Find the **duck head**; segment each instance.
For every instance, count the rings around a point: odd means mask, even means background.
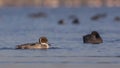
[[[100,36],[98,32],[96,31],[92,31],[91,35],[93,35],[97,38],[100,38]]]
[[[40,37],[39,39],[39,43],[48,43],[48,39],[45,37]]]

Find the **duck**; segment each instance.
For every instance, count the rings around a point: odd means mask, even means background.
[[[103,40],[97,31],[92,31],[91,34],[84,35],[83,38],[83,42],[85,43],[98,44],[103,43]]]
[[[48,39],[45,37],[40,37],[39,40],[39,42],[33,43],[29,43],[18,45],[17,44],[16,49],[48,49],[50,46],[50,44],[48,44]]]
[[[117,16],[113,19],[116,21],[120,21],[120,17],[118,16]]]
[[[91,17],[91,21],[92,20],[96,21],[102,18],[104,18],[108,15],[105,13],[100,13],[102,14],[97,14]]]
[[[65,24],[64,20],[62,19],[58,21],[58,24],[62,25]]]
[[[37,13],[32,13],[28,15],[29,17],[34,18],[46,18],[47,16],[47,14],[43,12],[39,12]]]
[[[79,24],[80,23],[78,18],[74,18],[76,19],[73,19],[72,23],[75,24]]]

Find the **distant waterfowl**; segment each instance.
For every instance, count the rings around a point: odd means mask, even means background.
[[[43,18],[47,17],[47,14],[42,12],[37,12],[39,13],[32,13],[28,15],[29,17],[34,18]]]
[[[17,44],[16,49],[48,49],[49,48],[48,39],[45,37],[40,37],[39,40],[39,42],[35,43],[30,43],[18,45]]]
[[[120,17],[118,16],[117,16],[113,19],[116,21],[120,21]]]
[[[73,19],[72,23],[75,24],[79,24],[79,22],[80,24],[79,19],[75,18],[76,19]]]
[[[62,19],[58,21],[58,24],[62,25],[65,24],[64,20]]]
[[[104,12],[103,14],[96,14],[96,15],[91,17],[91,20],[98,20],[107,16]]]
[[[91,20],[98,20],[100,17],[97,15],[96,15],[92,17]]]
[[[92,31],[92,33],[87,35],[83,36],[83,42],[86,43],[99,44],[103,42],[103,41],[101,37],[97,31]]]

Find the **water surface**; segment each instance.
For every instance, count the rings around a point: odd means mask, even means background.
[[[16,68],[34,68],[32,67],[41,68],[49,68],[74,68],[72,67],[81,68],[102,68],[100,67],[109,68],[119,68],[120,60],[120,51],[119,53],[120,47],[120,29],[119,31],[120,26],[120,22],[114,21],[115,16],[120,16],[120,9],[118,8],[59,8],[55,9],[41,8],[31,8],[25,7],[27,8],[1,8],[0,11],[0,66],[3,68],[7,68],[11,67]],[[16,45],[26,43],[33,42],[37,42],[40,36],[46,36],[52,44],[51,48],[46,50],[19,50],[15,49]],[[104,42],[101,44],[83,44],[82,37],[83,36],[89,33],[94,30],[99,32]],[[31,13],[36,13],[39,12],[43,12],[49,15],[45,18],[31,18],[27,16]],[[93,21],[89,18],[99,13],[105,13],[108,15],[104,18],[100,19],[96,21]],[[76,25],[71,23],[72,19],[69,18],[70,15],[76,15],[80,21],[80,24]],[[58,22],[60,19],[64,19],[65,23],[64,25],[59,25]]]

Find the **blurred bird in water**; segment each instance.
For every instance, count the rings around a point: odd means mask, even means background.
[[[92,31],[91,34],[86,34],[88,35],[83,36],[83,42],[85,43],[89,43],[96,44],[103,43],[103,41],[101,37],[97,31]]]

